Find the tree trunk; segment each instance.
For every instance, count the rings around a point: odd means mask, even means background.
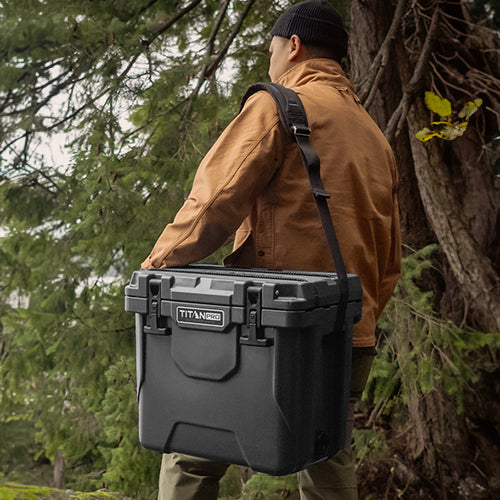
[[[351,5],[351,23],[353,28],[350,51],[353,81],[369,112],[388,137],[395,152],[400,172],[399,194],[403,240],[409,247],[420,248],[433,241],[438,243],[452,273],[445,274],[445,284],[440,291],[454,310],[460,312],[452,319],[485,331],[500,331],[499,226],[499,194],[494,185],[493,160],[487,153],[499,131],[498,120],[500,109],[500,77],[497,39],[477,36],[478,29],[470,23],[463,2],[432,0],[399,0],[395,5],[381,0],[352,0]],[[460,109],[465,101],[481,97],[484,103],[478,117],[473,118],[464,136],[452,141],[434,139],[424,144],[415,138],[415,132],[431,124],[430,112],[422,104],[425,90],[432,90],[449,99],[454,109]],[[381,47],[378,52],[370,52],[369,47]],[[445,62],[447,66],[439,71],[434,69]]]
[[[54,487],[60,489],[64,489],[65,481],[65,468],[63,452],[59,450],[55,458],[54,463],[53,479]]]
[[[428,218],[441,248],[446,256],[451,269],[460,286],[461,294],[466,303],[465,310],[472,309],[474,323],[487,331],[500,331],[500,300],[499,277],[486,253],[491,247],[484,248],[484,241],[488,240],[492,233],[485,233],[478,235],[483,240],[483,247],[474,237],[470,228],[472,216],[463,209],[463,201],[458,198],[454,189],[454,184],[438,144],[434,143],[423,143],[414,137],[417,131],[427,126],[421,117],[427,114],[417,102],[409,111],[407,120],[410,133],[410,141],[419,191]],[[484,195],[488,196],[488,191],[484,191]],[[484,203],[481,208],[485,208]]]
[[[377,50],[383,43],[394,17],[394,8],[390,2],[375,0],[351,0],[351,28],[349,53],[351,64],[351,78],[368,111],[380,128],[384,130],[402,98],[402,83],[400,73],[410,73],[409,63],[400,58],[399,65],[394,63],[396,51],[402,43],[393,44],[392,60],[381,61],[375,69],[385,69],[374,75],[370,74],[372,63],[377,56]],[[435,237],[428,223],[421,200],[415,191],[417,183],[408,135],[404,130],[392,144],[397,160],[399,175],[399,199],[401,226],[404,243],[412,248],[419,248],[435,241]],[[377,85],[373,85],[377,75],[379,79]],[[410,2],[404,2],[405,7]]]
[[[495,165],[498,149],[500,106],[500,54],[498,36],[471,21],[464,0],[351,0],[351,34],[350,47],[351,77],[359,95],[368,111],[386,135],[395,153],[399,171],[399,197],[403,243],[417,250],[431,243],[438,243],[442,262],[436,261],[441,272],[430,272],[422,283],[423,288],[434,291],[438,311],[458,325],[488,332],[500,332],[500,240],[499,191],[495,184]],[[394,416],[376,425],[387,425],[392,458],[385,463],[379,461],[371,470],[363,471],[365,476],[375,478],[362,491],[380,493],[385,498],[400,498],[398,488],[408,490],[406,498],[497,498],[498,486],[487,488],[489,475],[497,475],[500,451],[489,444],[499,438],[496,405],[499,386],[490,380],[498,372],[486,356],[475,362],[476,371],[485,371],[465,406],[465,415],[458,415],[454,399],[443,390],[435,390],[407,402],[407,412],[403,421]],[[424,102],[425,91],[432,91],[451,102],[453,110],[459,111],[466,102],[481,98],[484,104],[471,119],[464,135],[452,141],[433,138],[424,144],[415,137],[416,132],[441,119],[431,114]]]

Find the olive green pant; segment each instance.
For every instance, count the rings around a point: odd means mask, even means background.
[[[355,470],[355,453],[351,445],[353,424],[353,413],[354,403],[360,398],[365,386],[370,370],[374,355],[374,349],[353,349],[351,388],[351,399],[348,418],[346,447],[331,459],[311,466],[304,470],[297,473],[301,500],[357,500],[357,482]],[[216,500],[219,489],[219,481],[224,475],[229,465],[176,453],[163,455],[159,483],[159,491],[158,500]]]

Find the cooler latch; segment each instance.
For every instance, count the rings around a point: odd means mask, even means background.
[[[148,299],[148,312],[146,320],[146,324],[144,327],[144,333],[151,334],[162,335],[166,334],[167,328],[162,324],[167,320],[160,317],[160,291],[161,281],[158,279],[150,279],[148,283],[149,290]]]
[[[261,322],[261,288],[252,286],[247,288],[247,298],[246,302],[247,316],[246,314],[247,321],[246,326],[242,328],[247,330],[247,336],[240,336],[240,344],[245,345],[266,347],[273,344],[273,340],[265,337]]]

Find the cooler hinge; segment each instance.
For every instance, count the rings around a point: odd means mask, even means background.
[[[259,287],[251,286],[247,288],[246,303],[246,326],[242,327],[242,330],[246,329],[248,335],[240,337],[240,344],[245,345],[266,347],[273,345],[273,340],[265,337],[264,334],[264,329],[261,324],[261,288]]]

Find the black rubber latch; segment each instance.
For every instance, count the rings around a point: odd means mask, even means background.
[[[144,327],[144,332],[148,334],[165,335],[168,329],[162,325],[166,320],[165,318],[161,318],[160,311],[160,289],[161,281],[158,279],[150,279],[148,285],[149,285],[148,304],[148,313],[146,319],[146,324]]]
[[[264,329],[261,324],[261,288],[252,286],[247,288],[247,299],[246,303],[247,315],[247,325],[241,328],[247,330],[247,336],[240,336],[240,344],[250,346],[266,347],[273,345],[273,340],[265,337],[264,334]]]

